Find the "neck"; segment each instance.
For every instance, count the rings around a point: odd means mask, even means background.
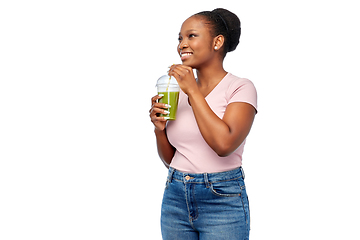
[[[220,64],[216,64],[211,66],[203,67],[205,68],[200,68],[196,70],[197,72],[198,85],[201,86],[205,86],[203,87],[210,86],[216,84],[220,81],[226,76],[227,72],[224,70],[222,62]]]

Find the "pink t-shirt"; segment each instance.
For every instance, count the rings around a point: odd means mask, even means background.
[[[170,165],[170,166],[180,171],[192,173],[211,173],[227,171],[240,167],[242,164],[242,155],[244,148],[245,140],[231,155],[224,157],[219,157],[210,147],[203,138],[197,124],[192,108],[188,102],[188,96],[180,90],[180,93],[176,121],[169,121],[166,128],[169,142],[177,149]],[[244,78],[240,78],[228,73],[214,89],[207,95],[205,99],[212,110],[218,117],[222,119],[228,104],[235,102],[243,102],[251,104],[257,110],[257,93],[253,83],[249,80]]]

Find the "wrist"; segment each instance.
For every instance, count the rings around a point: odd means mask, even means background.
[[[196,97],[199,95],[203,96],[202,95],[199,89],[197,88],[195,88],[190,90],[185,94],[187,94],[189,98]]]
[[[162,130],[159,129],[155,127],[154,130],[154,132],[157,136],[157,134],[161,134],[165,133],[165,128]]]
[[[196,89],[195,90],[189,91],[189,93],[187,94],[189,98],[190,101],[197,101],[201,99],[205,99],[201,92],[199,91],[201,90]]]

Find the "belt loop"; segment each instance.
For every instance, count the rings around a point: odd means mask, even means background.
[[[242,167],[240,165],[240,169],[242,174],[243,181],[245,178],[245,173]]]
[[[204,173],[204,179],[206,187],[207,188],[211,187],[210,186],[210,184],[208,180],[208,174],[206,173]]]
[[[168,182],[171,183],[172,181],[173,175],[175,171],[175,169],[173,168],[168,169],[170,170],[169,174],[168,175]]]

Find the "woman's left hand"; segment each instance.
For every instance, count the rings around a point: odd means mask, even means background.
[[[177,65],[173,65],[170,67],[168,75],[171,76],[175,77],[180,87],[184,93],[188,95],[190,92],[198,90],[198,86],[194,75],[193,70],[191,67],[179,64]]]

